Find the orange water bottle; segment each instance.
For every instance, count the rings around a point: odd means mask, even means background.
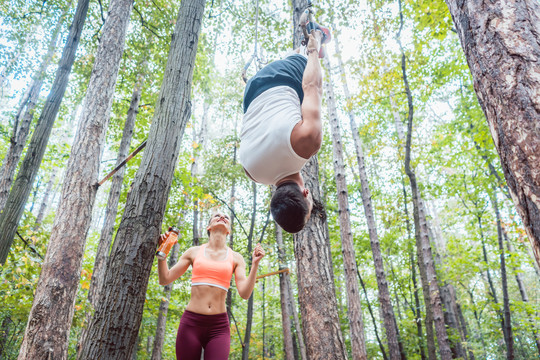
[[[172,228],[169,232],[168,236],[165,240],[159,247],[155,255],[159,258],[157,259],[163,260],[165,259],[175,243],[177,242],[179,231],[177,228]]]

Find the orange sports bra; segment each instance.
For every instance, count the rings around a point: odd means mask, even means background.
[[[222,289],[228,291],[232,277],[234,267],[233,254],[232,250],[228,247],[225,260],[219,261],[212,260],[206,257],[206,250],[207,244],[202,244],[192,264],[192,286],[203,285],[208,285],[217,287]]]

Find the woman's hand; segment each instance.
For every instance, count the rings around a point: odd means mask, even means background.
[[[160,234],[158,241],[158,247],[160,247],[166,240],[170,233],[172,229],[172,227],[169,227],[167,232],[163,233],[165,234]]]
[[[252,263],[259,263],[261,259],[265,256],[265,252],[260,243],[258,243],[255,247],[253,251],[252,258]]]

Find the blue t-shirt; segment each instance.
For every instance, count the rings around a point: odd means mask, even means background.
[[[294,54],[283,59],[275,61],[267,65],[248,81],[244,93],[244,112],[245,114],[250,104],[258,95],[271,88],[278,86],[288,86],[295,90],[300,100],[301,104],[303,100],[302,79],[307,60],[303,55],[298,54]]]

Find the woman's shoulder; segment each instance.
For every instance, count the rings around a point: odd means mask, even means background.
[[[199,245],[197,246],[193,246],[187,249],[184,253],[186,255],[191,257],[196,255],[198,251],[201,247],[203,245]]]
[[[231,249],[232,253],[233,253],[233,257],[234,261],[238,263],[243,262],[244,262],[244,257],[240,253],[235,251]]]

